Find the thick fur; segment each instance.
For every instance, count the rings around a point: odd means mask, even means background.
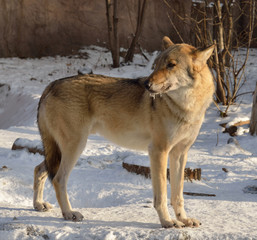
[[[211,101],[214,90],[212,76],[206,63],[213,50],[213,46],[201,51],[187,44],[173,44],[168,37],[164,37],[163,42],[164,50],[156,60],[154,72],[148,78],[134,79],[123,79],[90,74],[58,80],[48,85],[41,98],[38,110],[38,123],[45,153],[45,161],[35,168],[34,179],[34,208],[40,211],[45,211],[51,208],[50,204],[43,201],[43,189],[47,174],[51,178],[62,213],[65,219],[79,221],[84,217],[78,212],[73,211],[69,202],[66,188],[69,175],[72,169],[84,148],[89,134],[97,133],[119,145],[130,148],[148,151],[151,164],[151,173],[153,188],[154,202],[162,227],[200,226],[200,221],[187,217],[184,208],[183,190],[184,170],[187,158],[187,153],[197,136],[203,120],[205,112]],[[171,200],[177,219],[172,220],[168,212],[167,201],[166,169],[168,158],[170,162]]]

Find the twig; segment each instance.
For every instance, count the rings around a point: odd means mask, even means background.
[[[149,61],[148,57],[144,54],[142,47],[141,48],[140,44],[138,44],[139,48],[140,51],[143,57],[149,62]]]
[[[216,195],[214,194],[210,194],[200,193],[188,192],[184,192],[183,191],[184,195],[197,196],[201,196],[212,197],[216,197]]]
[[[219,142],[219,128],[217,131],[217,139],[216,146],[218,146]]]
[[[169,14],[167,13],[169,19],[171,24],[175,30],[180,39],[183,44],[184,42],[184,41],[182,37],[176,27],[171,19]]]
[[[240,96],[248,94],[252,94],[253,96],[254,92],[255,91],[248,91],[250,92],[246,92],[239,94],[237,94],[234,99],[238,98]]]

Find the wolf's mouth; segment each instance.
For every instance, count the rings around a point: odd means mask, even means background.
[[[169,91],[172,86],[172,84],[168,84],[167,86],[163,86],[162,89],[163,94],[164,93]]]
[[[149,92],[153,94],[160,94],[168,92],[171,88],[173,86],[170,84],[166,84],[162,86],[157,85],[150,89],[148,89]]]

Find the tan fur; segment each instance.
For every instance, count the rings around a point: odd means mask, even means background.
[[[200,221],[187,217],[184,209],[183,188],[184,170],[187,158],[187,153],[197,136],[203,120],[205,112],[211,102],[214,89],[212,77],[206,62],[213,52],[213,46],[201,51],[187,44],[173,44],[167,36],[163,40],[164,50],[157,59],[154,71],[148,78],[136,79],[122,79],[97,75],[89,75],[77,76],[53,82],[46,89],[41,98],[38,111],[38,124],[45,151],[45,161],[35,168],[34,187],[34,208],[40,211],[48,210],[52,205],[43,201],[43,191],[45,179],[48,173],[53,183],[58,201],[65,219],[77,221],[82,220],[83,216],[78,212],[73,211],[69,202],[66,188],[69,175],[72,169],[84,148],[89,134],[97,133],[119,145],[133,149],[148,150],[151,164],[151,173],[155,205],[162,227],[200,226]],[[167,203],[166,171],[168,158],[170,162],[171,200],[177,219],[172,221],[168,212]]]

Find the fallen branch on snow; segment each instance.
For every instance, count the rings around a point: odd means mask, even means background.
[[[26,149],[28,152],[33,153],[39,153],[40,155],[44,155],[44,151],[42,145],[41,146],[41,141],[34,141],[26,139],[21,138],[17,138],[14,142],[12,146],[12,150],[19,150]]]
[[[150,167],[143,166],[132,164],[127,163],[123,162],[122,166],[129,172],[135,173],[138,175],[142,175],[147,178],[151,178],[150,173]],[[188,181],[197,180],[201,181],[201,168],[193,169],[189,168],[185,168],[184,177],[185,180],[190,180]],[[168,180],[170,175],[169,170],[167,170],[167,176]]]
[[[224,128],[226,129],[222,132],[224,133],[229,133],[230,136],[235,136],[237,135],[237,131],[239,126],[248,125],[250,124],[250,120],[246,120],[248,121],[241,121],[232,125],[227,127],[227,124],[229,123],[223,123],[219,125]]]

